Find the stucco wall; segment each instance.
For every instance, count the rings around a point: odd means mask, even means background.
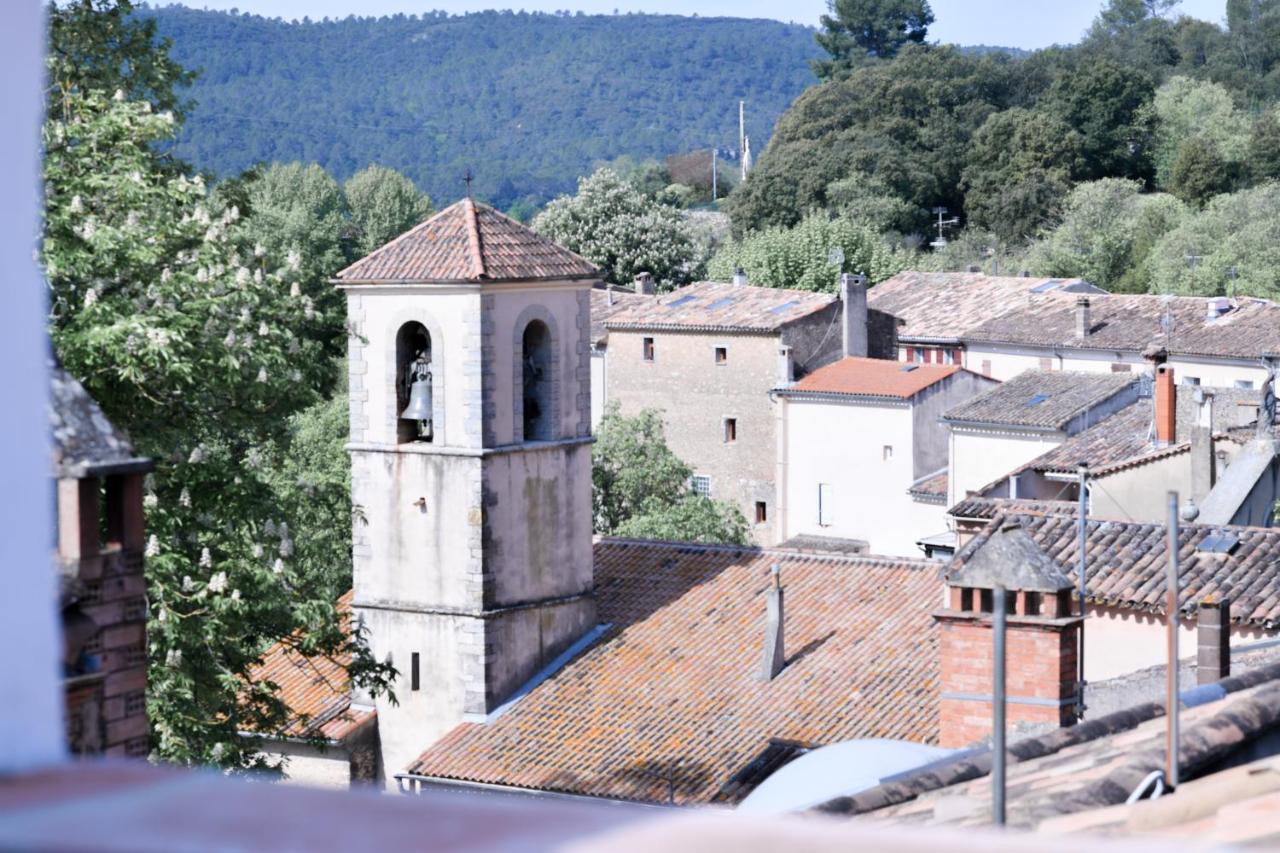
[[[623,415],[633,415],[647,408],[662,411],[666,437],[671,450],[697,473],[711,477],[711,497],[736,502],[750,523],[754,521],[754,502],[765,501],[770,513],[775,512],[774,475],[776,452],[773,404],[767,392],[777,385],[779,339],[775,336],[611,331],[607,365],[610,400],[618,402]],[[766,545],[773,540],[773,524],[751,526],[756,541]],[[724,442],[724,418],[737,418],[736,442]],[[642,359],[644,337],[654,337],[654,361],[647,362]],[[728,356],[724,365],[715,362],[715,347],[725,347]]]
[[[1167,663],[1167,634],[1164,617],[1107,607],[1090,607],[1085,625],[1085,669],[1087,681],[1097,681],[1128,674],[1144,668]],[[1179,658],[1194,657],[1197,647],[1195,620],[1183,619],[1179,628]],[[1231,629],[1231,643],[1237,645],[1267,639],[1272,636],[1253,628],[1237,627]]]
[[[1023,433],[1012,431],[1001,432],[954,427],[950,431],[950,469],[948,506],[952,506],[970,491],[976,491],[1061,443],[1065,437],[1060,433]]]
[[[961,404],[980,393],[996,385],[995,381],[967,372],[958,372],[944,381],[936,384],[917,395],[912,399],[913,415],[913,478],[918,479],[947,467],[949,463],[948,429],[938,420],[946,411]]]
[[[786,537],[804,534],[868,540],[872,554],[921,556],[915,540],[946,529],[945,506],[916,503],[906,492],[914,480],[912,410],[906,402],[818,402],[791,399],[786,404]],[[819,486],[822,482],[829,485],[830,525],[819,524]]]
[[[972,342],[967,344],[964,357],[965,366],[977,372],[983,372],[984,362],[990,361],[992,378],[1005,381],[1027,370],[1041,369],[1041,359],[1049,359],[1053,370],[1096,372],[1111,372],[1114,364],[1128,365],[1135,376],[1148,368],[1139,353],[1096,350],[1082,350],[1000,345]],[[1232,387],[1237,380],[1252,381],[1257,388],[1266,372],[1252,359],[1223,359],[1199,357],[1172,356],[1169,361],[1179,382],[1184,377],[1197,377],[1203,385]]]
[[[271,761],[284,759],[282,783],[324,788],[346,790],[351,787],[350,758],[345,748],[337,746],[321,750],[306,744],[289,742],[269,741],[262,754]]]
[[[590,386],[591,390],[591,426],[594,433],[603,415],[608,399],[607,374],[607,351],[603,349],[592,350],[590,366],[591,370]]]

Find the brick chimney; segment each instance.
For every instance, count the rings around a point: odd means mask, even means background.
[[[1082,339],[1086,338],[1090,335],[1092,327],[1091,320],[1091,303],[1088,296],[1079,296],[1076,301],[1075,310],[1076,339]]]
[[[1211,684],[1230,676],[1230,601],[1210,596],[1200,602],[1197,612],[1197,685]]]
[[[994,589],[999,585],[1007,590],[1006,670],[1007,674],[1006,718],[1009,724],[1071,725],[1077,720],[1077,656],[1084,619],[1072,608],[1072,583],[1059,563],[1048,555],[1018,526],[1006,523],[988,534],[971,554],[950,571],[946,579],[948,606],[934,614],[940,629],[939,643],[941,686],[940,717],[940,744],[945,747],[961,747],[991,736],[993,715],[992,694],[993,666],[992,602]]]
[[[839,282],[843,314],[843,355],[864,358],[868,356],[868,327],[867,278],[863,274],[841,274]]]
[[[634,283],[634,287],[635,293],[645,295],[652,295],[656,294],[656,283],[651,273],[647,272],[641,272],[637,274]]]
[[[1166,447],[1176,442],[1176,390],[1173,368],[1166,364],[1160,364],[1156,367],[1154,389],[1155,433],[1157,447]]]
[[[767,610],[765,624],[765,640],[763,666],[761,674],[762,680],[771,681],[781,672],[785,665],[784,636],[784,591],[780,584],[780,566],[776,562],[771,568],[771,585],[766,594]]]

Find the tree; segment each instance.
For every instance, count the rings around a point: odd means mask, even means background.
[[[1152,151],[1157,186],[1172,190],[1174,163],[1190,140],[1199,140],[1208,144],[1195,146],[1191,150],[1203,158],[1210,150],[1219,162],[1221,170],[1234,174],[1243,171],[1243,165],[1248,154],[1252,124],[1249,117],[1236,108],[1232,95],[1226,88],[1215,83],[1177,76],[1164,83],[1155,93],[1150,109],[1154,119],[1154,133]]]
[[[607,280],[616,284],[629,284],[639,272],[650,272],[663,289],[686,283],[696,276],[692,238],[678,211],[647,196],[606,167],[579,181],[578,193],[574,196],[563,196],[551,202],[532,222],[533,229],[589,260],[602,269]]]
[[[1144,194],[1141,181],[1110,178],[1078,185],[1067,197],[1061,222],[1031,249],[1028,266],[1036,274],[1056,277],[1081,277],[1104,289],[1143,293],[1147,288],[1143,263],[1155,242],[1179,224],[1186,215],[1186,207],[1172,196],[1161,194]]]
[[[1146,260],[1147,274],[1154,290],[1191,295],[1246,295],[1272,299],[1280,298],[1280,183],[1271,182],[1253,188],[1216,196],[1199,212],[1188,217],[1157,241]],[[1191,265],[1186,259],[1192,256],[1200,259]]]
[[[1154,87],[1151,77],[1143,71],[1106,59],[1081,63],[1056,78],[1045,95],[1041,107],[1076,131],[1081,136],[1081,179],[1096,179],[1106,177],[1126,177],[1147,180],[1151,172],[1149,145],[1151,133],[1149,112],[1145,108],[1153,98]]]
[[[848,216],[831,219],[823,214],[814,214],[793,228],[773,228],[750,234],[721,248],[708,265],[708,275],[712,280],[730,281],[737,267],[744,269],[753,285],[820,291],[834,291],[841,272],[865,273],[873,284],[886,279],[908,266],[907,253],[890,247],[882,237],[865,224]]]
[[[1173,195],[1190,205],[1201,206],[1212,197],[1229,189],[1231,182],[1231,173],[1228,164],[1212,141],[1197,137],[1187,138],[1179,147],[1168,176],[1168,188]]]
[[[95,91],[101,93],[123,92],[127,100],[148,102],[156,112],[170,112],[180,121],[192,105],[176,91],[191,85],[197,75],[184,69],[168,55],[173,43],[168,38],[158,38],[155,20],[137,15],[131,0],[70,0],[60,3],[50,1],[46,8],[50,35],[47,59],[49,93],[48,110],[69,109],[73,96]]]
[[[661,415],[656,410],[645,410],[631,417],[621,415],[617,402],[609,405],[599,427],[593,454],[593,506],[596,532],[602,535],[617,535],[685,541],[744,544],[748,541],[748,524],[737,507],[726,502],[717,502],[692,491],[689,484],[693,471],[671,452],[665,441]]]
[[[971,224],[993,232],[1002,242],[1028,241],[1054,215],[1074,176],[1080,169],[1081,139],[1078,133],[1055,116],[1015,107],[989,117],[972,139],[969,164],[964,170],[965,201]]]
[[[1261,182],[1268,180],[1280,179],[1280,106],[1274,106],[1260,115],[1252,130],[1249,142],[1248,160],[1254,180]]]
[[[924,44],[929,26],[935,20],[927,0],[828,0],[829,13],[821,17],[821,29],[814,37],[831,59],[815,60],[812,64],[819,79],[830,79],[846,73],[871,59],[891,59],[906,43]]]
[[[378,165],[370,165],[356,174],[345,183],[343,190],[350,215],[351,235],[355,254],[362,257],[422,221],[432,213],[431,198],[418,190],[411,180],[394,170]]]
[[[143,453],[158,460],[147,494],[148,710],[156,756],[169,761],[244,769],[269,763],[238,732],[281,730],[291,715],[273,684],[251,683],[250,672],[270,643],[284,640],[311,654],[353,653],[352,677],[375,693],[385,689],[391,669],[373,661],[361,636],[341,632],[329,577],[318,577],[296,558],[298,548],[264,468],[265,452],[293,415],[316,402],[332,370],[322,355],[320,319],[299,286],[298,263],[270,254],[247,235],[238,210],[210,198],[200,177],[190,177],[159,153],[172,140],[174,116],[153,111],[149,103],[76,91],[44,128],[45,227],[41,256],[50,288],[50,332],[56,353]]]

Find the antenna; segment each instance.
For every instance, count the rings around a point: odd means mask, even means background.
[[[935,226],[938,232],[938,236],[936,240],[930,243],[931,248],[938,250],[946,247],[948,244],[944,234],[944,228],[957,226],[960,221],[958,217],[953,217],[949,219],[944,218],[949,210],[944,206],[933,207],[932,211],[938,218]]]

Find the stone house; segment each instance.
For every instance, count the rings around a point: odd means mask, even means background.
[[[117,431],[81,384],[56,365],[51,367],[49,414],[53,443],[53,475],[56,481],[56,564],[60,583],[67,738],[72,754],[143,758],[151,751],[146,706],[146,591],[144,573],[144,475],[154,467],[149,459],[138,457],[127,439]]]
[[[743,511],[755,541],[765,545],[776,541],[777,409],[768,392],[848,354],[886,358],[893,355],[893,319],[866,309],[864,282],[847,275],[842,285],[843,296],[747,285],[743,279],[734,284],[701,282],[632,305],[608,318],[608,395],[626,415],[653,408],[662,412],[668,446],[694,470],[693,488],[715,499],[731,501]]]
[[[925,484],[936,479],[946,483],[948,460],[948,432],[939,420],[941,414],[996,384],[993,380],[974,374],[956,365],[923,364],[850,357],[822,367],[801,380],[773,392],[779,408],[778,484],[778,537],[784,541],[796,536],[824,536],[865,541],[874,554],[919,556],[921,539],[947,531],[946,504],[935,499]]]

